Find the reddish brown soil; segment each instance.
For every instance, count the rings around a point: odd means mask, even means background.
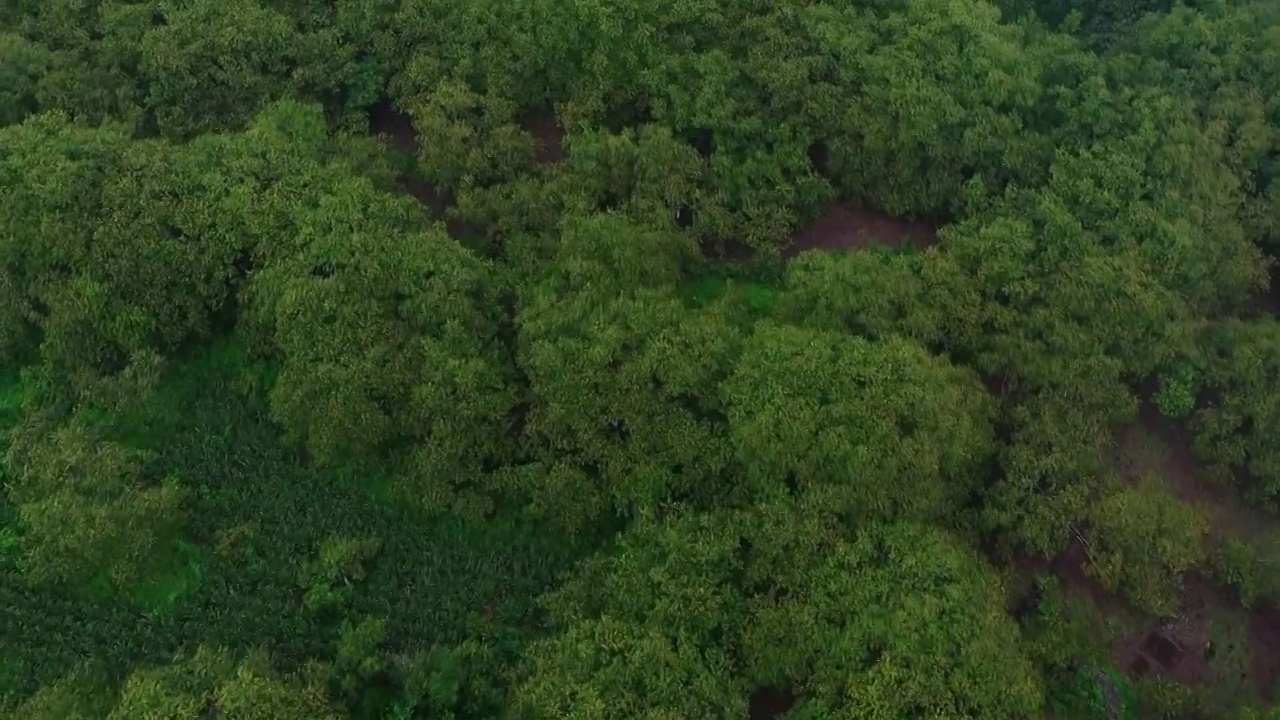
[[[1183,605],[1176,619],[1152,619],[1143,630],[1129,638],[1114,654],[1115,665],[1135,679],[1156,674],[1186,685],[1200,685],[1213,680],[1214,674],[1207,655],[1209,634],[1207,610],[1213,606],[1222,606],[1223,599],[1213,586],[1199,578],[1187,578]]]
[[[395,147],[403,151],[416,154],[419,148],[419,144],[416,131],[413,126],[410,116],[396,108],[390,99],[382,99],[370,109],[369,119],[370,123],[370,134],[386,136]]]
[[[1251,672],[1253,681],[1263,698],[1273,702],[1280,698],[1280,609],[1273,607],[1257,608],[1252,614],[1249,632],[1252,659]]]
[[[815,249],[831,251],[841,251],[863,249],[873,246],[896,247],[905,243],[920,250],[935,243],[937,228],[933,223],[895,218],[880,212],[837,203],[831,205],[812,223],[794,236],[791,245],[784,250],[784,257],[791,257],[806,250]]]
[[[396,108],[389,99],[384,99],[370,108],[370,134],[384,137],[398,150],[412,155],[416,158],[420,144],[410,116]],[[451,194],[419,178],[407,174],[398,178],[399,190],[413,197],[424,207],[431,218],[444,221],[450,235],[458,239],[474,233],[475,229],[447,217],[448,210],[453,204],[454,200]]]
[[[1264,533],[1275,522],[1238,498],[1232,489],[1212,480],[1192,450],[1190,438],[1150,403],[1144,403],[1139,414],[1138,422],[1121,430],[1116,439],[1116,466],[1123,476],[1132,480],[1145,473],[1152,473],[1163,480],[1168,488],[1181,499],[1202,508],[1210,518],[1212,534],[1239,537],[1247,537]]]
[[[772,720],[783,715],[793,707],[797,699],[791,690],[769,687],[756,689],[751,695],[748,703],[750,720]]]
[[[566,151],[564,143],[564,130],[560,126],[553,112],[546,112],[530,117],[521,123],[521,127],[533,137],[535,144],[535,158],[539,164],[550,164],[557,163],[565,157]]]

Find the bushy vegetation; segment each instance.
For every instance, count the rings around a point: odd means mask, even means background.
[[[1027,2],[748,0],[11,0],[0,9],[0,716],[37,720],[535,718],[1265,718],[1280,713],[1280,579],[1280,325],[1270,276],[1280,244],[1280,12],[1270,0]],[[1132,661],[1146,628],[1162,626],[1180,642],[1181,667]],[[1140,426],[1168,441],[1152,460],[1125,461],[1125,434]],[[1221,639],[1225,616],[1254,641]]]

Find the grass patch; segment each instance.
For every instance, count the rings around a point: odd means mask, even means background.
[[[262,396],[269,382],[240,346],[229,343],[170,365],[153,396],[143,399],[128,426],[112,425],[155,452],[147,461],[147,476],[176,479],[186,489],[183,504],[189,534],[160,549],[139,579],[120,589],[105,575],[89,590],[19,582],[17,569],[0,562],[0,607],[16,607],[15,618],[0,625],[0,704],[52,683],[87,658],[119,675],[132,666],[162,662],[186,645],[203,643],[241,650],[264,645],[281,664],[300,663],[304,658],[331,659],[345,618],[380,617],[388,622],[388,652],[409,654],[428,646],[452,647],[481,632],[492,641],[483,648],[483,689],[451,701],[453,711],[483,718],[497,714],[505,670],[513,667],[527,639],[539,632],[536,599],[579,559],[607,545],[605,534],[566,536],[532,525],[517,513],[502,513],[478,523],[451,516],[427,517],[402,499],[389,468],[375,467],[328,472],[301,465],[271,420]],[[326,540],[345,537],[379,539],[380,549],[360,572],[339,580],[346,590],[334,606],[317,613],[299,604],[299,565],[314,560]],[[381,716],[399,698],[389,694],[371,701],[366,710]],[[0,493],[0,528],[4,522],[4,501]]]
[[[722,302],[729,311],[730,317],[740,320],[750,322],[769,316],[776,305],[779,289],[776,279],[768,275],[748,272],[732,265],[710,266],[702,272],[687,279],[679,288],[679,295],[686,306],[692,308],[706,308]]]
[[[332,483],[341,488],[341,492],[354,492],[365,497],[371,506],[383,510],[403,506],[405,499],[398,494],[393,474],[387,468],[364,466],[358,463],[350,463],[330,470],[316,479],[328,483]]]
[[[685,304],[691,307],[704,307],[717,301],[727,293],[729,285],[727,276],[717,273],[704,273],[691,278],[680,285],[680,295]]]
[[[187,540],[176,540],[168,550],[160,556],[141,581],[130,588],[130,596],[151,614],[161,614],[171,609],[182,598],[195,590],[203,576],[201,549]]]
[[[1231,707],[1242,701],[1258,701],[1252,676],[1253,649],[1250,640],[1250,620],[1248,614],[1234,608],[1216,606],[1210,608],[1205,619],[1207,635],[1213,699],[1218,706]],[[1188,650],[1199,652],[1202,648],[1192,648]]]

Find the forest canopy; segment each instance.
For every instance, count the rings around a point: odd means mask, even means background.
[[[1280,246],[1280,10],[1269,0],[841,0],[11,0],[0,15],[0,717],[40,720],[394,720],[456,718],[1255,720],[1280,717],[1280,304],[1271,275]]]

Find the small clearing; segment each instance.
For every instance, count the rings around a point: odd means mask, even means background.
[[[748,712],[750,720],[771,720],[783,716],[795,705],[797,698],[789,688],[764,687],[756,690],[750,696],[748,704]]]
[[[542,165],[557,163],[566,156],[566,150],[564,142],[565,134],[564,130],[559,124],[554,112],[543,112],[529,117],[519,125],[523,130],[531,135],[534,141],[535,153],[535,160]]]
[[[1248,608],[1242,607],[1235,591],[1198,571],[1184,577],[1179,610],[1170,617],[1155,617],[1138,610],[1121,595],[1107,590],[1088,571],[1089,555],[1078,538],[1073,538],[1066,551],[1049,560],[1017,554],[1008,559],[1012,613],[1021,614],[1035,596],[1031,579],[1047,574],[1057,578],[1073,606],[1084,612],[1100,646],[1105,648],[1112,665],[1134,681],[1161,678],[1186,686],[1211,688],[1218,703],[1227,708],[1243,701],[1274,700],[1280,688],[1280,609],[1264,603]],[[1210,519],[1210,537],[1249,540],[1268,532],[1269,519],[1237,498],[1230,488],[1214,483],[1192,450],[1187,434],[1148,402],[1141,409],[1137,421],[1116,433],[1114,468],[1131,482],[1148,473],[1160,478],[1176,496],[1201,508]]]
[[[1187,434],[1166,418],[1150,403],[1143,403],[1137,422],[1121,430],[1116,437],[1116,467],[1125,479],[1134,480],[1148,472],[1161,478],[1169,489],[1183,501],[1199,506],[1208,514],[1211,524],[1210,535],[1236,538],[1244,540],[1266,534],[1272,526],[1272,521],[1237,497],[1234,489],[1213,481],[1193,451],[1191,441]]]
[[[409,115],[397,109],[389,99],[384,99],[373,106],[369,111],[370,134],[381,136],[387,139],[395,149],[412,157],[415,163],[420,146],[416,130]],[[452,203],[452,197],[432,184],[414,176],[411,172],[399,177],[400,189],[419,201],[433,219],[442,220]]]
[[[1152,621],[1145,631],[1134,636],[1119,650],[1119,665],[1133,676],[1160,675],[1187,685],[1211,684],[1264,699],[1274,693],[1280,668],[1280,610],[1263,605],[1249,609],[1241,608],[1232,594],[1208,578],[1193,574],[1185,579],[1182,609],[1176,616]],[[1121,430],[1117,437],[1116,468],[1130,481],[1149,473],[1161,478],[1174,495],[1201,508],[1210,519],[1210,536],[1248,540],[1267,532],[1268,519],[1236,497],[1232,489],[1212,481],[1192,450],[1187,434],[1162,415],[1151,403],[1144,403],[1136,423]]]
[[[418,137],[410,116],[397,108],[389,98],[384,98],[370,108],[369,114],[370,134],[385,136],[398,150],[416,155],[419,149]]]
[[[809,225],[798,232],[783,252],[784,257],[792,257],[804,251],[813,249],[837,252],[864,249],[875,246],[894,248],[905,245],[921,250],[936,242],[937,226],[929,222],[896,218],[879,211],[856,207],[845,203],[836,203],[829,206]]]
[[[395,149],[411,157],[416,168],[420,142],[410,116],[397,108],[390,99],[384,98],[369,109],[369,134],[385,137]],[[455,203],[452,194],[421,178],[413,171],[403,173],[398,179],[398,189],[416,199],[432,219],[444,222],[450,236],[459,239],[474,233],[474,229],[448,217],[448,210]]]

